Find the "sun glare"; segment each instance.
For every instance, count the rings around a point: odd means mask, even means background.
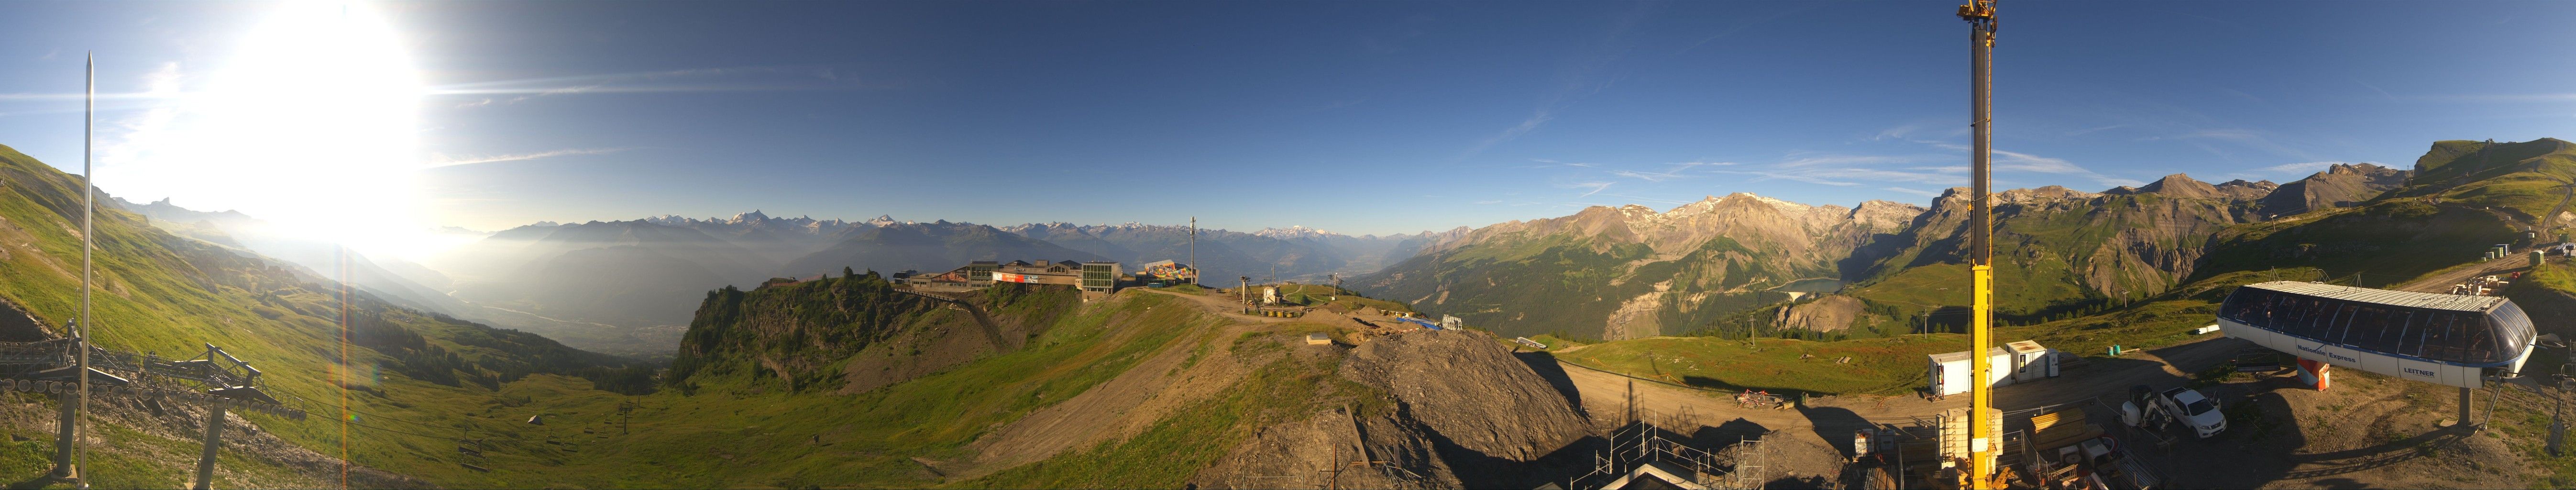
[[[334,240],[368,251],[415,257],[426,233],[413,174],[420,168],[419,105],[424,90],[395,28],[364,3],[291,2],[251,30],[234,55],[203,76],[168,66],[165,83],[203,88],[185,92],[130,123],[128,161],[101,176],[101,186],[141,199],[162,196],[178,197],[180,205],[211,210],[238,209],[300,236]]]

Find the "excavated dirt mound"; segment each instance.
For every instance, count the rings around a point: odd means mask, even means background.
[[[1715,463],[1739,473],[1751,482],[1759,482],[1761,488],[1778,489],[1835,488],[1846,464],[1837,450],[1816,439],[1793,434],[1772,433],[1761,435],[1761,442],[1748,445],[1731,445],[1715,451]]]
[[[1386,456],[1366,454],[1358,433],[1359,423],[1344,411],[1336,409],[1322,411],[1302,421],[1263,427],[1253,437],[1190,479],[1192,485],[1201,488],[1418,488],[1435,485],[1410,475],[1373,466],[1353,466],[1352,461],[1385,460]]]
[[[1303,420],[1267,426],[1190,480],[1199,488],[1532,488],[1581,473],[1597,450],[1605,447],[1589,422],[1551,382],[1506,351],[1491,335],[1470,331],[1410,331],[1371,339],[1347,351],[1337,374],[1371,389],[1344,408],[1326,408]]]
[[[1408,332],[1372,340],[1353,350],[1340,372],[1342,376],[1388,392],[1400,403],[1402,413],[1456,446],[1488,456],[1516,461],[1531,461],[1555,451],[1586,435],[1588,423],[1546,379],[1512,356],[1491,337],[1480,332],[1449,330]]]

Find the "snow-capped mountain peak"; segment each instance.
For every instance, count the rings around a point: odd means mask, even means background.
[[[1282,239],[1315,238],[1319,237],[1346,236],[1342,234],[1324,230],[1306,227],[1299,225],[1294,225],[1285,228],[1271,227],[1253,232],[1253,235]]]

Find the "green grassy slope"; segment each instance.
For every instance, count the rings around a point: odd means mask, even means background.
[[[1350,406],[1363,415],[1391,411],[1382,392],[1334,375],[1344,357],[1286,355],[1306,332],[1334,332],[1336,327],[1312,324],[1289,324],[1263,332],[1251,332],[1233,339],[1201,339],[1202,348],[1224,348],[1254,364],[1248,374],[1221,390],[1215,398],[1172,413],[1134,437],[1111,440],[975,480],[954,483],[950,486],[982,488],[1180,488],[1200,470],[1253,435],[1256,429],[1294,420],[1324,408]]]
[[[1592,239],[1568,234],[1490,239],[1451,250],[1417,256],[1372,276],[1391,278],[1386,287],[1372,290],[1372,295],[1409,303],[1427,313],[1459,316],[1476,325],[1509,335],[1550,334],[1597,337],[1602,320],[1617,308],[1619,302],[1650,290],[1650,283],[1635,281],[1613,285],[1628,263],[1651,256],[1655,252],[1643,244],[1598,245]],[[1646,266],[1669,269],[1670,264]]]
[[[300,446],[335,456],[344,442],[357,463],[438,480],[455,471],[453,443],[391,438],[360,425],[343,437],[336,407],[345,396],[354,409],[443,426],[470,423],[449,406],[499,398],[491,387],[506,387],[538,373],[586,376],[637,391],[648,388],[646,368],[625,369],[623,360],[574,350],[533,335],[458,322],[389,306],[360,294],[344,305],[335,287],[259,259],[238,256],[207,243],[176,237],[145,225],[137,215],[102,208],[97,225],[96,343],[108,348],[168,355],[201,352],[203,343],[213,343],[266,371],[265,384],[314,416],[301,422],[250,414],[258,426]],[[76,316],[79,291],[78,180],[11,149],[0,148],[0,295],[54,326]],[[96,484],[109,487],[166,486],[193,465],[193,458],[124,457],[102,450],[108,457],[91,471]],[[43,448],[50,448],[49,425],[8,429],[36,439],[0,452],[0,478],[23,480],[43,471]],[[195,447],[193,438],[165,439],[103,422],[98,426],[119,447]],[[245,476],[288,473],[278,461],[226,453]],[[352,346],[341,347],[343,308],[351,320]],[[218,481],[217,486],[256,486],[279,479]]]
[[[2405,185],[2361,206],[2236,227],[2212,238],[2210,263],[2203,274],[2285,267],[2315,267],[2333,276],[2362,275],[2364,285],[2383,284],[2414,278],[2478,259],[2493,244],[2523,245],[2560,238],[2570,223],[2563,220],[2542,220],[2553,210],[2576,211],[2576,207],[2563,208],[2576,175],[2576,144],[2546,138],[2529,142],[2488,144],[2468,141],[2438,141],[2417,164],[2418,173]],[[2526,237],[2525,231],[2537,232],[2537,239]]]
[[[631,435],[614,431],[616,399],[569,393],[535,397],[545,411],[564,414],[565,423],[595,430],[580,453],[537,472],[496,476],[520,486],[637,487],[909,487],[954,484],[1021,487],[1075,484],[1127,486],[1160,479],[1108,471],[1109,479],[1069,479],[1060,471],[1008,471],[981,482],[951,482],[918,461],[955,461],[974,456],[965,446],[975,438],[1121,374],[1146,357],[1180,342],[1208,342],[1207,330],[1219,323],[1182,298],[1152,294],[1124,294],[1063,312],[1019,350],[977,359],[938,373],[854,395],[837,395],[809,387],[802,389],[739,362],[761,350],[715,356],[683,381],[690,390],[668,390],[633,400],[645,407],[635,414]],[[1250,402],[1228,399],[1208,406],[1229,418],[1257,412],[1235,410]],[[1092,459],[1141,465],[1148,459],[1098,455],[1094,447]],[[749,291],[745,303],[760,303],[775,291]],[[1288,390],[1280,382],[1255,380],[1245,385]],[[1209,419],[1174,418],[1173,424],[1209,424]],[[1286,400],[1298,397],[1259,395],[1250,400]],[[1003,307],[1001,317],[1032,314]],[[1092,465],[1085,471],[1104,472],[1119,467]]]
[[[1413,307],[1432,314],[1454,315],[1507,337],[1546,334],[1576,338],[1599,338],[1606,320],[1626,302],[1651,293],[1660,295],[1661,305],[1645,318],[1659,323],[1659,331],[1668,335],[1696,329],[1723,315],[1786,299],[1786,294],[1765,291],[1800,278],[1837,276],[1821,263],[1795,263],[1778,244],[1746,243],[1720,236],[1689,250],[1659,251],[1683,255],[1677,260],[1650,260],[1660,252],[1640,243],[1601,245],[1594,238],[1558,233],[1539,236],[1505,236],[1409,259],[1371,276],[1389,279],[1373,295],[1411,303]],[[1669,290],[1658,293],[1655,286],[1668,280]]]

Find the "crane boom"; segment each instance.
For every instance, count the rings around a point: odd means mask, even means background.
[[[1971,367],[1970,452],[1969,464],[1971,488],[1982,490],[1990,487],[1996,451],[2001,444],[1993,430],[1996,421],[1987,419],[2000,415],[1991,409],[1990,358],[1982,354],[1993,344],[1991,328],[1993,275],[1991,233],[1993,226],[1990,208],[1989,184],[1992,129],[1991,100],[1991,56],[1996,24],[1994,0],[1973,0],[1960,6],[1957,15],[1971,24],[1972,181],[1972,201],[1970,262],[1972,275]]]

